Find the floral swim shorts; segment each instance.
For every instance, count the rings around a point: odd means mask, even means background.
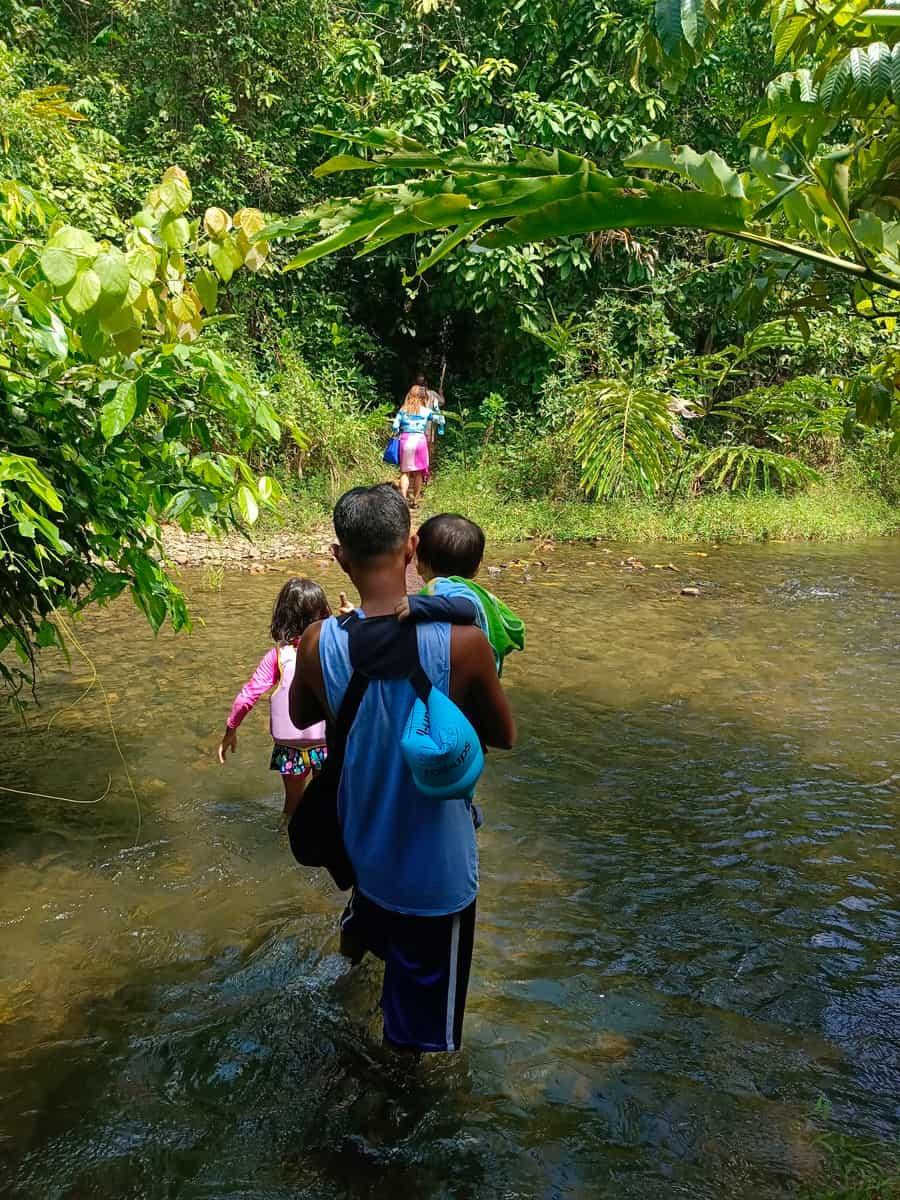
[[[290,747],[276,743],[273,748],[269,769],[278,771],[283,775],[303,777],[312,772],[316,773],[321,770],[324,764],[327,752],[325,746],[306,748]]]

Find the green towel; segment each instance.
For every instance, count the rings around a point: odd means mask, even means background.
[[[513,650],[525,650],[525,624],[503,601],[471,579],[450,576],[451,580],[472,590],[480,600],[483,606],[488,625],[488,638],[500,663]]]

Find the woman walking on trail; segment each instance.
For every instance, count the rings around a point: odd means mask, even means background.
[[[400,491],[412,508],[417,506],[421,494],[423,481],[429,471],[429,448],[426,433],[432,423],[436,424],[439,433],[443,433],[444,417],[430,406],[427,388],[415,384],[409,391],[392,424],[393,432],[400,436]]]

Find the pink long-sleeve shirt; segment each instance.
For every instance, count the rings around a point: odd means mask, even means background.
[[[272,647],[262,658],[250,679],[242,688],[236,697],[226,722],[228,728],[237,729],[249,711],[253,708],[260,698],[275,687],[279,679],[278,656],[278,647]]]

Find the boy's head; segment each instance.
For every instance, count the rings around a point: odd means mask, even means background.
[[[385,484],[368,487],[358,487],[350,490],[339,499],[335,507],[333,517],[338,543],[334,548],[335,557],[348,574],[371,567],[377,561],[394,558],[410,561],[413,553],[414,542],[410,535],[410,517],[407,502],[393,486]]]
[[[435,577],[458,576],[465,578],[474,578],[481,564],[485,547],[484,533],[478,525],[459,514],[447,513],[433,516],[424,522],[418,531],[417,557],[420,574],[427,580]]]

